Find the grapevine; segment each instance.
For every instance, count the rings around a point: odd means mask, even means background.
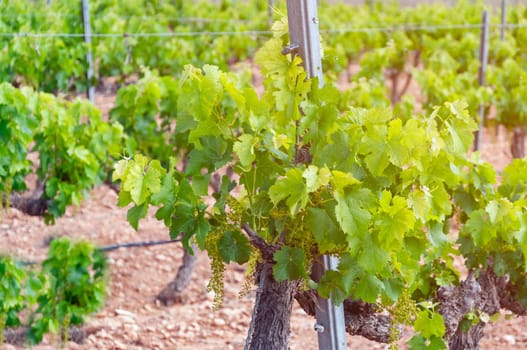
[[[105,297],[106,273],[107,268],[104,256],[91,245],[85,242],[72,243],[66,239],[52,240],[47,259],[37,268],[19,266],[9,257],[0,257],[0,292],[3,302],[0,312],[0,319],[2,328],[0,334],[3,338],[5,327],[27,327],[27,340],[32,344],[40,343],[44,334],[49,333],[58,333],[64,342],[68,341],[70,325],[79,325],[84,323],[85,317],[101,308]]]
[[[174,232],[174,217],[185,218],[176,228],[187,239],[194,237],[199,247],[207,250],[212,259],[213,275],[210,286],[221,293],[224,264],[232,261],[243,263],[250,259],[252,249],[259,248],[262,260],[258,265],[271,264],[275,283],[290,281],[299,294],[313,291],[324,297],[332,296],[336,303],[358,300],[369,305],[367,309],[374,313],[384,305],[394,305],[392,325],[402,323],[413,326],[418,334],[411,342],[411,347],[427,343],[441,348],[452,334],[454,325],[445,321],[443,303],[438,308],[435,294],[458,282],[459,274],[453,265],[453,256],[477,252],[467,263],[470,269],[487,268],[489,255],[494,257],[496,274],[515,269],[504,257],[505,251],[493,252],[500,243],[521,227],[522,202],[511,203],[500,195],[494,170],[475,153],[467,157],[476,127],[468,104],[463,101],[446,102],[420,114],[396,116],[390,108],[359,108],[346,105],[349,94],[341,94],[329,84],[320,88],[305,78],[300,59],[278,54],[284,45],[283,38],[278,35],[263,46],[255,57],[265,77],[265,91],[260,99],[250,88],[236,90],[235,78],[214,67],[188,67],[177,96],[179,111],[187,124],[195,125],[186,138],[192,149],[188,160],[194,163],[182,173],[170,167],[168,171],[141,155],[117,163],[114,179],[123,181],[125,204],[135,204],[130,213],[149,205],[163,205],[156,214]],[[202,178],[221,168],[228,163],[236,173],[234,183],[239,186],[236,193],[228,178],[223,178],[213,205],[206,209]],[[337,271],[327,271],[317,283],[310,281],[311,263],[320,254],[335,254],[341,258]],[[460,237],[458,243],[448,237],[450,219],[459,217]],[[309,145],[310,165],[297,161],[297,148]],[[132,170],[138,164],[151,164],[144,176],[137,176]],[[230,108],[221,108],[226,101],[234,103],[239,111],[233,120]],[[139,197],[131,190],[140,185],[147,190]],[[510,280],[515,284],[523,274],[519,273]],[[518,259],[523,259],[523,251],[517,248]],[[298,144],[298,135],[302,135],[302,145]],[[225,129],[225,120],[231,121]]]
[[[291,286],[291,293],[314,293],[341,303],[358,302],[375,315],[386,309],[391,316],[388,338],[394,345],[398,326],[411,325],[418,334],[408,343],[412,349],[427,346],[443,347],[469,328],[481,327],[484,319],[505,307],[524,313],[527,291],[524,285],[526,256],[525,161],[519,141],[511,150],[516,160],[500,175],[476,153],[470,153],[478,107],[497,106],[496,123],[507,126],[518,139],[525,135],[524,76],[522,31],[513,29],[499,45],[492,38],[490,87],[481,87],[476,83],[478,38],[476,32],[458,31],[447,26],[453,23],[478,23],[481,7],[459,2],[452,11],[439,6],[403,12],[395,5],[377,4],[375,16],[362,7],[353,12],[343,5],[322,7],[321,19],[331,33],[324,42],[330,81],[324,88],[307,78],[299,57],[279,54],[287,43],[284,20],[274,24],[274,35],[254,56],[264,75],[263,94],[249,86],[247,76],[223,72],[233,60],[248,58],[257,40],[204,36],[191,42],[173,38],[164,41],[138,37],[99,39],[93,44],[100,57],[99,76],[118,75],[121,82],[143,65],[141,80],[120,90],[108,124],[94,107],[81,101],[66,102],[53,96],[6,84],[0,85],[0,139],[7,147],[0,149],[0,205],[21,207],[17,194],[25,189],[25,177],[35,170],[27,155],[38,152],[36,197],[41,206],[31,213],[43,215],[50,224],[71,204],[79,204],[90,188],[106,180],[116,153],[131,155],[115,164],[113,179],[122,182],[118,205],[129,206],[128,219],[136,230],[151,206],[157,207],[156,218],[164,222],[172,238],[180,237],[186,250],[205,249],[211,258],[212,277],[207,288],[215,292],[214,308],[221,306],[226,263],[249,263],[248,276],[272,266],[272,275],[260,277]],[[68,38],[47,38],[36,45],[26,38],[6,36],[6,71],[0,72],[5,79],[48,91],[82,89],[86,84],[81,63],[86,49]],[[46,330],[64,331],[82,317],[66,306],[46,308],[50,300],[68,298],[53,282],[65,278],[50,270],[51,279],[38,277],[34,283],[53,287],[37,308],[31,336],[37,341]],[[143,25],[157,34],[168,29],[182,32],[243,30],[252,12],[242,13],[225,0],[217,15],[240,22],[184,24],[171,18]],[[489,295],[472,295],[471,310],[460,309],[461,317],[452,316],[446,301],[468,299],[462,294],[475,284],[497,284],[503,293],[493,305],[481,302]],[[122,18],[117,14],[96,19],[99,29],[134,32],[145,19]],[[311,265],[322,253],[340,257],[339,267],[312,282]],[[61,29],[70,32],[80,31],[78,20],[66,18],[56,22],[47,19],[31,21],[31,31]],[[196,14],[194,5],[180,3],[148,6],[146,13],[155,16],[161,11],[177,16]],[[339,92],[330,82],[352,61],[361,63],[359,73],[347,76],[353,89]],[[433,10],[440,14],[433,23],[446,31],[411,30],[400,23],[421,23]],[[361,25],[394,26],[390,31],[367,30],[362,33],[341,31],[337,27],[352,20]],[[416,79],[425,97],[419,104],[403,95],[412,77]],[[227,165],[235,174],[223,177],[213,198],[207,198],[212,181]],[[68,47],[63,52],[35,57],[34,66],[26,60],[40,50],[48,52],[53,45]],[[22,22],[18,18],[0,21],[5,30],[22,31]],[[462,281],[453,258],[462,256],[470,277]],[[106,1],[92,11],[103,14],[121,1]],[[513,23],[523,24],[522,11],[511,11]],[[1,7],[24,12],[16,1]],[[2,315],[0,326],[16,321]],[[453,219],[460,233],[451,236]],[[50,6],[55,10],[69,7],[64,4]],[[386,95],[386,83],[391,84],[391,93]],[[261,27],[262,16],[253,16]],[[138,10],[128,5],[131,15]],[[407,77],[402,87],[397,80]]]

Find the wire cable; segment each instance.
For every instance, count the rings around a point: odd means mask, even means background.
[[[112,38],[143,37],[147,38],[152,37],[188,37],[211,36],[269,36],[274,33],[269,30],[250,30],[248,31],[201,31],[179,32],[142,32],[120,33],[91,33],[89,36],[93,38]],[[358,32],[383,32],[406,31],[410,32],[415,31],[437,31],[460,30],[475,30],[481,28],[482,24],[453,24],[451,25],[404,25],[388,27],[357,27],[326,29],[321,29],[319,32],[329,34],[340,34]],[[42,33],[20,32],[9,32],[0,33],[0,37],[18,37],[41,38],[67,37],[84,38],[86,34],[80,33]],[[527,28],[527,23],[519,23],[515,24],[507,24],[504,26],[508,29]],[[490,27],[497,28],[501,28],[502,24],[494,24]]]
[[[132,15],[128,16],[116,15],[111,17],[113,20],[114,18],[126,20],[135,19],[144,20],[151,19],[157,22],[162,21],[171,21],[183,23],[251,23],[252,21],[248,19],[237,19],[217,18],[195,17],[177,17],[149,15]],[[52,12],[48,13],[0,13],[0,19],[10,19],[24,17],[28,17],[47,18],[51,17],[56,18],[78,18],[80,23],[82,21],[81,17],[77,14],[60,13],[56,12]]]
[[[214,31],[184,32],[146,32],[124,33],[92,33],[87,36],[94,38],[116,38],[139,37],[188,37],[211,36],[268,36],[273,34],[273,31],[263,30],[254,30],[250,31]],[[11,33],[0,33],[0,37],[17,37],[40,38],[61,38],[65,37],[84,38],[86,34],[80,33],[42,33],[20,32],[15,32]]]

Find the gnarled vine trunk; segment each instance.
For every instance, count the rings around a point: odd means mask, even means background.
[[[257,295],[252,319],[248,337],[246,349],[285,349],[289,339],[290,328],[289,324],[293,297],[308,315],[315,316],[318,296],[316,291],[299,289],[299,282],[276,282],[272,276],[273,254],[278,250],[278,246],[272,246],[268,244],[253,230],[247,224],[242,227],[247,234],[253,246],[260,251],[263,261],[258,267],[259,274]],[[346,331],[352,335],[360,335],[377,342],[386,343],[390,342],[391,318],[387,315],[381,314],[375,306],[361,301],[353,300],[344,300],[345,323]],[[273,339],[271,345],[269,339]]]
[[[512,138],[510,147],[513,158],[521,158],[525,157],[525,140],[527,131],[525,127],[521,126],[516,126],[513,130]]]
[[[374,305],[358,300],[346,299],[344,302],[344,312],[346,332],[351,335],[359,335],[376,342],[383,343],[388,343],[392,340],[390,338],[392,323],[390,316],[380,313]],[[296,293],[295,298],[304,311],[309,315],[315,317],[316,315],[316,307],[317,293],[313,289]]]
[[[480,321],[472,326],[466,318],[467,314],[471,312],[479,316],[483,314],[492,315],[503,309],[509,310],[518,315],[527,315],[527,309],[514,299],[515,286],[509,282],[507,276],[497,276],[490,267],[480,272],[476,279],[473,272],[458,286],[441,287],[438,293],[438,299],[440,303],[439,310],[445,320],[446,332],[445,337],[448,342],[450,350],[479,350],[479,342],[484,334],[485,321]]]
[[[22,194],[14,192],[15,193],[0,193],[0,207],[11,207],[19,210],[27,215],[36,216],[43,216],[46,212],[50,204],[50,200],[44,198],[45,181],[37,181],[37,185],[35,189],[26,193]]]
[[[294,298],[299,286],[299,281],[287,281],[277,282],[272,275],[272,264],[268,262],[264,262],[259,266],[258,281],[259,286],[257,293],[256,300],[246,346],[249,350],[287,350],[290,338],[290,320]]]
[[[191,254],[186,250],[184,250],[184,255],[182,261],[182,265],[180,266],[175,278],[159,293],[156,299],[160,301],[163,305],[168,306],[178,303],[182,303],[182,294],[184,290],[188,285],[190,283],[197,259],[197,256]],[[196,251],[197,247],[193,245],[193,250]]]

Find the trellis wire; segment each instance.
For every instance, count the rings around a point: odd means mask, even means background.
[[[155,19],[156,22],[163,21],[172,21],[186,23],[186,22],[209,23],[250,23],[253,21],[246,19],[238,19],[194,17],[173,17],[150,15],[131,15],[129,16],[118,15],[110,17],[113,19],[115,18],[128,20],[131,19],[138,19],[142,20],[147,19]],[[0,13],[0,19],[8,18],[29,17],[43,17],[50,18],[48,17],[65,18],[79,18],[78,14],[66,13],[60,13],[56,12],[57,13]]]
[[[155,32],[109,33],[91,33],[88,37],[97,38],[115,38],[138,37],[186,37],[209,36],[265,36],[272,35],[273,31],[261,30],[263,31],[256,30],[254,31],[211,31],[183,32]],[[15,32],[11,33],[0,33],[0,37],[27,37],[36,38],[59,37],[65,37],[84,38],[86,34],[78,33],[41,33],[19,32]]]
[[[97,38],[115,38],[138,37],[188,37],[211,36],[269,36],[274,33],[269,30],[251,30],[249,31],[202,31],[180,32],[142,32],[120,33],[91,33],[88,37]],[[427,25],[421,26],[415,25],[407,25],[388,27],[358,27],[327,29],[321,29],[320,33],[337,34],[341,34],[357,32],[376,32],[413,31],[432,31],[465,30],[476,30],[481,28],[482,24],[459,24],[455,25]],[[0,33],[0,37],[19,37],[42,38],[65,37],[84,38],[86,34],[80,33],[41,33],[19,32]],[[512,29],[527,28],[527,23],[507,23],[504,27],[508,29]],[[502,28],[501,24],[489,25],[493,28]]]
[[[321,29],[320,32],[334,34],[341,34],[357,32],[384,32],[407,31],[409,32],[414,31],[431,31],[466,30],[478,30],[483,26],[479,23],[477,24],[465,24],[443,25],[404,25],[389,27],[353,27],[347,28],[325,29]],[[514,24],[511,23],[503,25],[506,29],[527,28],[527,23],[520,23]],[[488,27],[499,28],[503,26],[499,24],[491,25]]]

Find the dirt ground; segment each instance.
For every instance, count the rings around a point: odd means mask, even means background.
[[[254,290],[241,298],[238,294],[244,279],[244,268],[230,265],[225,274],[225,294],[223,307],[217,311],[212,310],[213,294],[207,292],[206,287],[210,275],[208,258],[205,253],[198,252],[198,264],[191,283],[183,296],[183,303],[168,307],[162,307],[155,302],[155,296],[175,275],[183,254],[180,243],[146,248],[122,249],[108,253],[110,269],[107,300],[104,309],[89,318],[85,328],[90,334],[82,344],[68,343],[62,346],[57,339],[48,336],[43,344],[32,348],[36,350],[53,349],[164,349],[193,350],[242,349],[250,322],[254,298]],[[104,185],[91,191],[89,200],[84,201],[80,207],[70,207],[64,217],[58,219],[55,226],[46,226],[41,218],[27,216],[12,208],[0,213],[0,254],[8,254],[24,260],[40,260],[45,257],[47,249],[46,242],[50,236],[64,236],[89,240],[99,246],[129,242],[167,239],[168,233],[164,226],[153,217],[152,211],[136,233],[126,221],[126,209],[116,207],[117,194]],[[527,349],[527,326],[522,318],[505,319],[486,327],[480,349]],[[290,348],[306,350],[318,349],[317,336],[313,329],[315,321],[295,305],[291,321],[292,330]],[[484,132],[484,158],[500,169],[511,160],[507,136],[503,130],[496,136],[494,130]],[[386,345],[374,343],[359,337],[348,336],[348,348],[357,350],[376,349],[387,349]],[[113,96],[98,95],[96,102],[105,112],[112,106]],[[0,349],[11,350],[24,348],[5,344]],[[408,339],[412,335],[404,333],[404,338]]]

